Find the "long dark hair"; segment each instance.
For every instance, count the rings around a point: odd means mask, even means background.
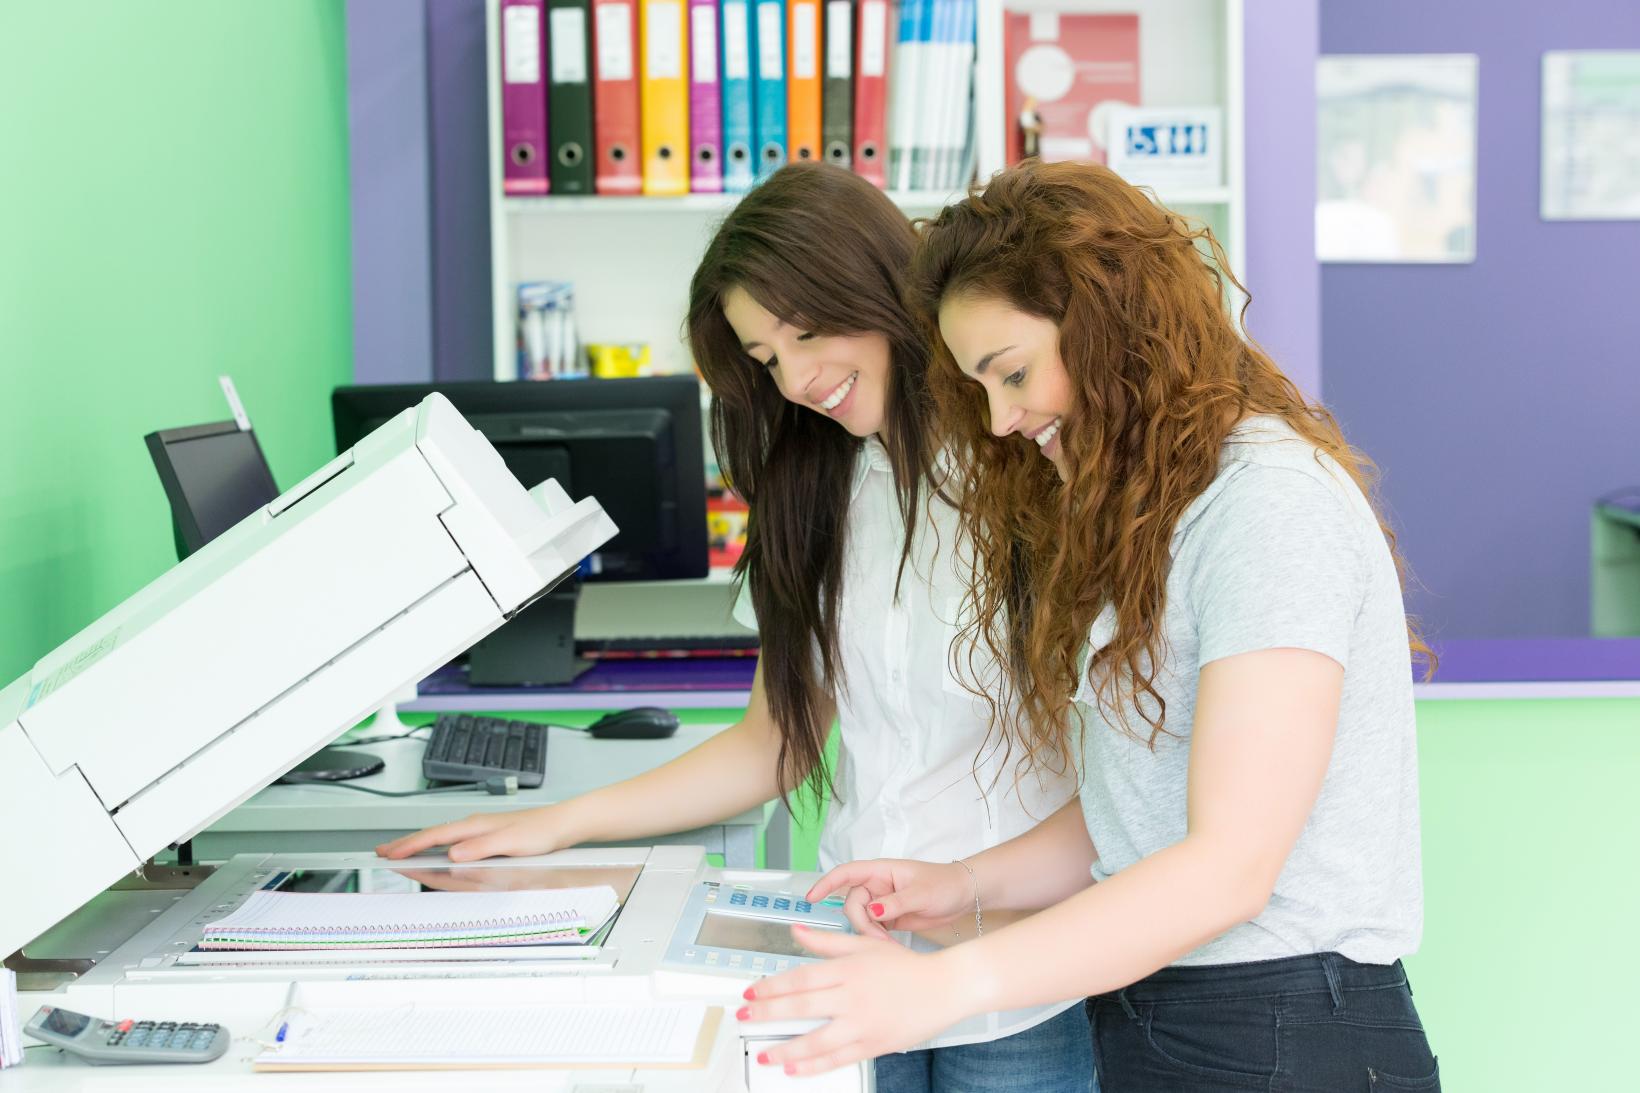
[[[883,441],[893,470],[905,531],[900,563],[903,574],[932,457],[927,344],[902,301],[903,281],[917,240],[913,227],[885,194],[849,171],[825,164],[807,163],[784,166],[744,197],[720,225],[692,279],[686,330],[695,361],[712,392],[710,434],[726,479],[751,508],[747,544],[735,574],[747,583],[758,620],[765,687],[772,716],[781,734],[779,778],[783,794],[806,782],[818,792],[832,790],[820,759],[830,723],[820,724],[823,701],[840,677],[838,626],[845,528],[853,464],[863,442],[836,424],[784,399],[764,367],[746,353],[723,314],[723,297],[737,286],[784,323],[821,336],[881,333],[891,346]]]

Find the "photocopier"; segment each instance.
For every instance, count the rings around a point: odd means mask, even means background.
[[[563,1089],[583,1093],[690,1090],[869,1090],[869,1064],[804,1081],[754,1063],[763,1045],[813,1025],[741,1026],[732,1016],[746,983],[803,959],[786,929],[802,907],[820,926],[839,924],[800,900],[800,879],[784,873],[711,869],[701,848],[670,846],[570,850],[540,857],[453,864],[441,856],[389,863],[370,853],[248,853],[216,865],[155,866],[154,857],[197,833],[552,588],[617,530],[594,498],[574,502],[552,479],[526,491],[490,444],[441,396],[434,393],[190,556],[58,648],[0,694],[0,954],[15,953],[23,1019],[44,1004],[94,1016],[218,1022],[235,1036],[227,1053],[204,1065],[91,1068],[57,1049],[28,1050],[24,1066],[0,1073],[0,1091],[75,1088],[416,1087]],[[253,1070],[277,1015],[305,1005],[400,1006],[707,1002],[725,1007],[703,1066],[272,1075]],[[200,949],[203,928],[264,889],[401,892],[572,887],[609,883],[622,902],[608,934],[550,958],[442,960],[412,953],[254,959]],[[89,955],[72,961],[30,960],[31,942],[75,934]]]

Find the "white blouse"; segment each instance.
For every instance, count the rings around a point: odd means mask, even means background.
[[[923,496],[924,524],[919,527],[896,601],[895,590],[904,529],[888,455],[878,440],[867,440],[854,466],[847,523],[839,640],[843,676],[834,685],[840,746],[833,778],[837,797],[830,803],[818,851],[822,870],[854,860],[888,857],[947,862],[971,855],[1029,831],[1076,795],[1076,777],[1026,769],[988,736],[988,706],[959,683],[948,654],[957,633],[958,611],[966,585],[967,555],[958,550],[958,514],[940,498]],[[1023,1031],[1081,1001],[1076,1000],[970,1018],[920,1048],[984,1042]],[[743,587],[734,612],[745,625],[756,625],[748,590]],[[976,656],[974,672],[963,667],[963,676],[991,679]],[[933,948],[921,939],[909,939],[916,949]]]

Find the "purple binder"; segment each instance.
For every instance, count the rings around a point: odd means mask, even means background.
[[[544,0],[503,0],[500,7],[503,138],[503,192],[508,195],[542,195],[548,193],[546,71]]]
[[[690,191],[700,193],[719,193],[723,191],[723,120],[721,100],[718,0],[689,0],[689,131],[691,150]]]

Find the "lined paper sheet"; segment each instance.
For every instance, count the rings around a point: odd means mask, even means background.
[[[308,1068],[318,1065],[377,1067],[612,1065],[684,1065],[693,1062],[708,1007],[697,1003],[595,1004],[442,1008],[410,1004],[398,1007],[320,1011],[292,1021],[286,1042],[256,1058],[257,1069]]]
[[[616,911],[619,902],[611,886],[585,888],[486,892],[362,893],[296,893],[258,891],[231,913],[207,925],[200,946],[207,949],[249,947],[458,946],[468,944],[534,944],[580,940],[600,927]]]

